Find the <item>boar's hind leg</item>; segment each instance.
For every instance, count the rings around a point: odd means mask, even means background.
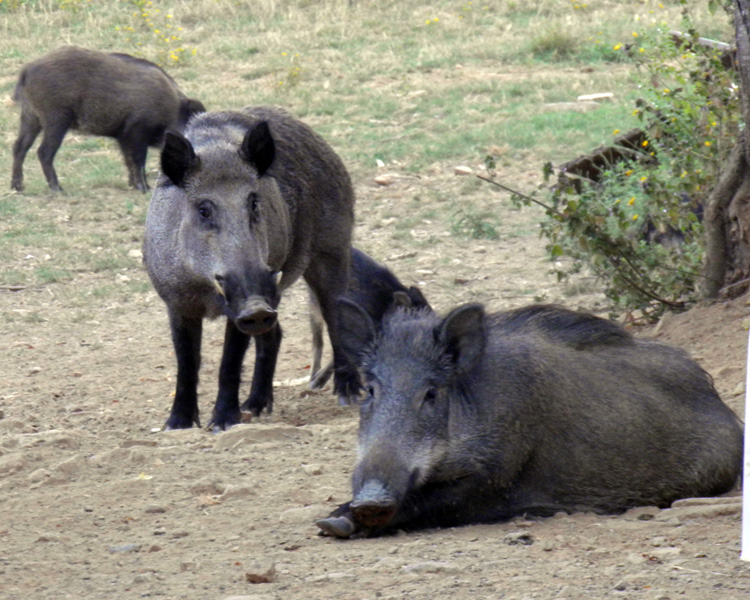
[[[11,188],[17,191],[23,191],[23,164],[27,153],[42,129],[42,125],[37,115],[28,109],[22,110],[20,131],[13,147],[13,163]]]
[[[283,332],[278,322],[266,333],[254,337],[256,348],[256,356],[251,391],[249,396],[242,406],[243,412],[249,412],[256,416],[260,415],[264,408],[270,415],[273,407],[273,379]]]
[[[175,397],[170,415],[165,424],[164,430],[183,429],[192,427],[193,423],[200,427],[197,393],[198,377],[201,358],[200,354],[202,331],[202,319],[188,319],[170,313],[170,323],[177,362],[177,381]]]
[[[337,325],[337,298],[344,296],[348,281],[348,271],[347,258],[339,261],[333,261],[330,265],[321,261],[311,263],[305,278],[309,286],[318,299],[321,312],[327,326],[333,352],[334,380],[334,392],[339,398],[340,405],[348,405],[359,402],[359,392],[362,388],[356,365],[348,361],[339,341],[339,333]]]
[[[49,187],[53,191],[62,191],[53,164],[54,158],[62,142],[64,137],[72,122],[72,117],[68,115],[53,119],[49,119],[48,124],[44,127],[43,139],[37,152],[41,165]]]
[[[131,128],[119,137],[118,141],[128,172],[130,186],[139,190],[145,194],[149,188],[147,181],[145,171],[145,166],[148,148],[148,137],[134,128]]]
[[[227,319],[223,352],[219,375],[219,390],[210,426],[215,433],[240,423],[239,392],[243,360],[250,342],[250,336],[239,331],[231,319]]]

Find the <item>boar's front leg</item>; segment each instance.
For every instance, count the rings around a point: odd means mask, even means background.
[[[197,398],[198,375],[200,367],[201,357],[202,318],[185,318],[170,311],[169,318],[175,352],[177,360],[177,381],[175,397],[170,415],[165,424],[164,430],[184,429],[192,427],[194,422],[200,428],[199,412]]]
[[[241,419],[239,405],[239,392],[243,360],[250,342],[250,336],[239,331],[239,330],[231,319],[227,319],[223,351],[219,374],[219,388],[211,422],[209,425],[215,433],[240,423]]]
[[[265,334],[254,336],[256,347],[256,357],[250,394],[247,400],[242,405],[243,412],[249,412],[258,417],[264,409],[270,414],[273,408],[273,379],[282,337],[282,331],[278,322]]]

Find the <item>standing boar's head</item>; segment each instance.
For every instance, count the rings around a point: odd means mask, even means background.
[[[352,514],[359,525],[369,528],[386,527],[397,515],[409,511],[410,498],[418,494],[423,486],[460,476],[462,466],[453,464],[451,445],[459,433],[461,413],[471,409],[463,383],[482,359],[485,342],[484,309],[479,305],[467,305],[457,308],[442,320],[428,309],[398,309],[385,318],[380,332],[368,314],[355,303],[343,299],[339,301],[341,336],[346,352],[361,364],[366,397],[361,404],[357,462],[353,476]]]
[[[191,140],[174,131],[167,133],[161,157],[161,168],[168,181],[163,183],[176,187],[173,201],[182,203],[178,237],[179,254],[186,270],[185,275],[203,288],[214,288],[214,306],[207,306],[207,313],[214,316],[220,311],[233,321],[239,330],[248,335],[261,335],[275,326],[280,295],[278,284],[282,264],[288,249],[289,216],[275,179],[267,173],[275,159],[275,145],[267,122],[261,121],[251,127],[230,153],[225,146],[235,140],[209,139],[210,133],[196,134],[197,153]]]

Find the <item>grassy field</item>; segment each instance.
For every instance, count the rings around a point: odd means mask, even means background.
[[[486,155],[494,155],[502,175],[539,174],[544,161],[560,163],[610,140],[614,130],[636,126],[631,104],[638,93],[622,49],[650,30],[680,28],[681,3],[548,0],[532,3],[505,1],[471,2],[372,2],[368,0],[282,1],[195,0],[180,2],[133,0],[106,2],[75,0],[0,0],[0,95],[3,99],[0,115],[0,170],[9,189],[11,147],[17,133],[18,111],[10,99],[20,66],[62,44],[75,44],[103,50],[130,52],[164,65],[188,95],[201,99],[211,111],[260,104],[282,105],[317,129],[339,151],[357,183],[373,178],[381,170],[425,178],[461,164],[480,170]],[[66,280],[77,272],[113,271],[133,263],[127,254],[138,245],[147,198],[126,188],[126,172],[113,140],[70,134],[55,161],[66,195],[54,198],[47,190],[33,147],[26,160],[26,191],[22,194],[0,191],[0,286],[33,285]],[[464,216],[492,223],[484,198],[495,193],[474,180],[446,193],[454,201],[425,210],[420,217],[455,221],[454,194],[459,193]],[[724,14],[709,15],[705,2],[690,2],[704,33],[723,40],[731,37]],[[580,93],[613,92],[615,99],[592,112],[559,109],[552,105],[575,101]],[[149,178],[153,181],[158,154],[149,154]],[[457,236],[467,228],[452,226]],[[433,189],[421,194],[442,195]]]

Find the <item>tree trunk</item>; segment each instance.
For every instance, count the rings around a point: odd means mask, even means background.
[[[743,134],[739,137],[737,145],[730,155],[715,187],[712,191],[704,208],[705,248],[704,278],[702,293],[705,298],[714,299],[722,295],[732,297],[739,295],[750,287],[750,139],[750,135]],[[739,75],[743,121],[746,128],[750,125],[750,0],[735,0],[735,34],[737,49],[737,70]]]

